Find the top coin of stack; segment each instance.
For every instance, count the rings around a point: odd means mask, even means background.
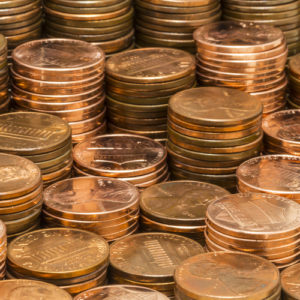
[[[107,60],[106,69],[106,90],[108,95],[107,100],[109,119],[109,126],[112,132],[122,132],[143,135],[159,141],[165,141],[166,137],[166,117],[169,97],[179,91],[192,87],[195,83],[195,65],[194,58],[188,53],[182,50],[166,48],[146,48],[144,49],[132,50],[115,55]]]
[[[266,260],[257,256],[245,253],[227,252],[221,252],[219,253],[207,253],[194,256],[187,259],[176,268],[174,277],[176,284],[176,290],[175,292],[177,300],[187,300],[208,299],[212,300],[223,299],[236,299],[243,300],[252,299],[261,300],[266,299],[279,300],[281,293],[279,272],[273,264]]]
[[[298,54],[290,58],[288,66],[289,68],[288,78],[289,80],[289,90],[288,103],[291,108],[299,109],[300,107],[300,54]]]
[[[76,40],[60,39],[45,39],[26,43],[21,45],[14,50],[13,55],[13,65],[11,69],[12,79],[12,95],[16,109],[50,113],[60,117],[68,122],[72,129],[72,137],[73,143],[79,142],[87,137],[103,133],[105,129],[104,81],[104,72],[105,56],[102,50],[86,42]]]
[[[194,37],[197,47],[197,70],[198,80],[200,85],[209,85],[233,87],[245,91],[254,96],[262,102],[264,106],[264,115],[281,109],[285,106],[285,91],[287,83],[285,72],[285,67],[287,55],[287,49],[284,36],[281,30],[267,25],[258,25],[251,23],[224,21],[202,26],[194,32]]]
[[[265,153],[273,154],[286,154],[284,153],[300,156],[300,109],[298,110],[288,110],[276,112],[266,117],[263,121],[262,126],[264,133],[264,149]]]
[[[8,112],[9,109],[10,99],[8,92],[8,88],[9,78],[7,63],[7,42],[5,38],[1,33],[0,35],[0,113]]]
[[[159,182],[167,181],[169,177],[168,168],[166,160],[167,153],[165,149],[160,143],[148,138],[140,136],[127,134],[107,134],[87,140],[75,146],[73,150],[74,164],[74,169],[77,175],[91,176],[89,175],[97,176],[112,177],[129,182],[140,188],[145,188]]]
[[[83,1],[61,0],[44,0],[44,6],[46,17],[46,32],[49,37],[78,39],[90,42],[104,50],[106,54],[110,55],[127,49],[131,49],[134,45],[133,38],[134,38],[133,21],[133,10],[131,0],[99,0]]]
[[[65,121],[55,116],[47,114],[32,112],[16,112],[14,113],[8,113],[0,115],[0,152],[19,155],[32,161],[41,169],[44,186],[52,183],[70,176],[72,164],[71,139],[71,129]]]
[[[296,264],[287,268],[281,272],[281,280],[282,294],[283,298],[281,299],[290,300],[299,300],[300,298],[300,286],[299,282],[300,270],[300,264]]]

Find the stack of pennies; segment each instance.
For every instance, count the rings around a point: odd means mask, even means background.
[[[260,193],[239,193],[223,197],[211,203],[207,209],[206,229],[205,234],[207,248],[211,251],[238,251],[250,253],[263,257],[275,264],[279,269],[283,269],[293,264],[297,263],[300,259],[299,235],[300,225],[300,204],[287,198],[275,195]]]
[[[43,39],[22,44],[13,51],[13,64],[11,69],[12,81],[12,96],[16,110],[34,111],[48,113],[55,115],[67,121],[72,129],[72,139],[73,143],[77,143],[88,137],[104,133],[106,128],[105,118],[104,73],[105,55],[101,49],[88,43],[83,41],[64,39]]]
[[[108,56],[118,52],[133,48],[134,44],[133,11],[131,0],[99,0],[83,1],[61,0],[44,0],[44,8],[46,16],[46,22],[45,29],[48,37],[65,38],[77,39],[92,43],[97,46],[101,47]]]
[[[289,51],[289,55],[293,55],[299,52],[300,48],[300,3],[296,0],[258,0],[254,1],[234,0],[222,0],[222,5],[223,19],[227,20],[247,22],[252,22],[256,24],[262,24],[271,25],[280,28],[284,33]]]
[[[289,59],[288,69],[289,71],[288,75],[289,83],[289,85],[288,106],[291,108],[300,109],[300,54],[297,54]]]
[[[7,248],[7,240],[6,227],[3,221],[2,222],[0,218],[0,281],[4,279],[5,279],[6,273],[6,266]],[[1,198],[0,200],[1,202]]]
[[[33,112],[15,112],[0,115],[0,152],[4,152],[10,154],[15,154],[33,161],[41,170],[44,186],[49,185],[57,181],[67,178],[71,175],[71,170],[73,161],[72,158],[71,129],[65,121],[55,116],[48,114]]]
[[[203,26],[194,32],[194,37],[197,46],[198,52],[196,56],[197,60],[197,72],[198,80],[200,85],[206,85],[223,86],[236,88],[247,92],[261,101],[264,106],[264,115],[284,108],[286,102],[285,95],[285,91],[287,83],[285,72],[286,59],[288,53],[284,36],[281,30],[272,26],[230,21],[223,21]]]
[[[75,174],[81,176],[91,176],[113,177],[131,183],[141,189],[148,187],[157,183],[169,180],[168,166],[166,160],[167,152],[164,146],[160,143],[146,137],[128,134],[108,134],[89,139],[76,145],[73,150],[74,168]]]
[[[262,111],[262,105],[260,101],[250,96],[245,92],[234,89],[219,87],[198,87],[200,88],[189,89],[178,93],[171,97],[169,102],[168,121],[168,137],[167,148],[169,155],[169,165],[173,179],[185,179],[209,182],[223,187],[234,192],[236,185],[236,179],[235,172],[240,163],[252,157],[256,156],[260,153],[262,141],[261,119]]]
[[[193,239],[199,242],[203,245],[205,244],[204,232],[205,228],[205,220],[206,210],[209,203],[225,195],[229,194],[229,192],[218,186],[204,182],[183,180],[181,181],[171,181],[154,185],[144,190],[141,194],[140,206],[141,210],[140,222],[143,231],[154,231],[174,233],[182,235]]]
[[[7,264],[7,279],[20,279],[39,280],[54,284],[58,286],[72,295],[75,295],[89,289],[106,283],[109,251],[109,245],[103,238],[96,234],[82,230],[62,228],[54,228],[37,230],[23,235],[15,239],[8,245]],[[40,299],[49,299],[47,298],[37,298]]]
[[[91,289],[82,293],[81,293],[74,297],[74,300],[96,300],[94,299],[101,300],[118,300],[145,299],[166,300],[170,300],[165,295],[155,290],[144,287],[131,285],[106,285],[108,286],[103,286]]]
[[[43,216],[44,224],[49,227],[69,227],[82,229],[96,233],[100,235],[108,241],[112,241],[126,235],[134,233],[138,229],[139,206],[139,200],[140,198],[138,189],[131,184],[120,180],[107,178],[93,177],[80,177],[76,178],[68,179],[56,183],[47,188],[44,192],[44,199]]]
[[[110,279],[112,283],[136,285],[142,286],[156,290],[171,298],[174,297],[174,290],[175,284],[173,274],[176,267],[187,258],[205,252],[200,244],[193,240],[179,235],[166,233],[141,233],[125,237],[111,244],[110,249]]]
[[[281,279],[282,295],[282,299],[288,300],[296,300],[300,299],[300,285],[299,281],[300,269],[300,264],[296,264],[292,266],[287,268],[281,272]]]
[[[7,42],[5,37],[1,34],[0,35],[0,114],[4,113],[9,111],[10,99],[8,91],[9,78],[7,62]]]
[[[264,134],[264,152],[267,154],[290,154],[300,156],[300,109],[296,110],[287,110],[276,112],[268,116],[264,119],[262,123],[262,127]]]
[[[43,197],[42,193],[43,191],[41,172],[38,166],[31,161],[22,157],[10,154],[0,153],[0,218],[6,225],[7,238],[10,239],[27,232],[33,230],[39,226],[40,221],[39,217],[42,209]],[[0,240],[0,245],[3,245],[2,240]]]
[[[14,48],[23,43],[28,41],[37,39],[41,38],[42,34],[42,0],[6,0],[4,1],[0,1],[0,33],[6,37],[8,45],[8,52],[9,58],[11,58],[11,54]]]
[[[204,1],[200,0],[187,1],[183,0],[176,1],[164,0],[137,0],[135,3],[136,16],[135,14],[136,28],[136,42],[139,47],[168,47],[179,48],[195,54],[195,45],[193,39],[193,31],[200,26],[220,20],[221,14],[221,9],[220,2],[217,0]]]
[[[195,85],[195,63],[192,55],[182,50],[166,48],[146,48],[135,50],[127,51],[114,56],[107,60],[106,69],[106,85],[108,114],[109,122],[108,126],[111,131],[115,133],[126,133],[137,134],[145,136],[164,142],[167,134],[166,130],[167,124],[166,118],[169,97],[177,92],[191,87]]]
[[[281,295],[280,278],[279,272],[273,264],[266,260],[260,257],[246,253],[226,252],[208,253],[197,255],[186,260],[176,269],[174,277],[176,284],[175,296],[177,300],[218,299],[237,299],[244,300],[248,299],[265,300],[279,300]]]
[[[254,192],[274,194],[288,198],[300,203],[300,157],[291,155],[266,155],[253,158],[243,163],[238,167],[237,172],[238,190],[243,193],[248,192]]]

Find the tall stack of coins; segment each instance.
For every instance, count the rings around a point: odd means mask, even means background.
[[[262,126],[264,133],[264,149],[265,153],[274,154],[290,154],[300,156],[300,110],[286,110],[284,111],[276,112],[270,115],[263,120]]]
[[[300,203],[300,172],[299,168],[300,164],[300,157],[289,155],[267,155],[250,159],[239,166],[237,170],[238,190],[243,193],[248,192],[256,192],[274,194],[288,198]]]
[[[103,238],[96,234],[81,230],[60,228],[53,229],[44,229],[25,234],[13,240],[8,247],[7,278],[12,279],[16,278],[38,280],[54,284],[65,290],[72,295],[78,294],[88,289],[105,284],[108,264],[109,247],[107,243]]]
[[[141,200],[140,204],[141,212],[141,226],[144,231],[156,231],[180,234],[198,241],[204,245],[205,214],[208,204],[213,201],[225,195],[230,194],[224,189],[212,184],[196,181],[187,181],[173,181],[157,184],[144,190],[141,194]]]
[[[100,235],[108,241],[112,241],[126,235],[131,234],[137,230],[139,213],[139,191],[131,184],[120,180],[96,177],[80,177],[64,180],[56,183],[47,188],[44,192],[44,204],[43,217],[46,225],[52,227],[72,227],[91,231]]]
[[[288,300],[286,299],[295,300],[300,299],[299,277],[300,273],[300,265],[299,263],[287,268],[281,272],[281,276],[282,298],[283,299]]]
[[[193,39],[193,30],[205,24],[215,22],[219,20],[221,16],[221,9],[219,1],[216,0],[206,1],[197,0],[188,2],[183,0],[178,1],[160,0],[153,1],[151,0],[135,0],[136,18],[136,39],[139,47],[149,46],[158,47],[156,46],[179,48],[190,52],[195,53],[195,47]]]
[[[107,60],[106,69],[107,74],[106,81],[106,90],[108,95],[107,99],[109,122],[109,127],[111,131],[117,133],[119,132],[143,135],[161,141],[165,141],[166,137],[166,120],[168,103],[169,97],[179,91],[192,87],[195,83],[195,65],[194,58],[188,53],[181,50],[165,48],[144,48],[146,49],[133,50],[118,54]]]
[[[167,147],[169,155],[169,165],[171,169],[171,173],[174,179],[185,179],[209,182],[223,187],[231,191],[235,190],[236,180],[235,171],[239,164],[245,160],[258,155],[260,151],[262,139],[261,125],[262,105],[260,101],[240,90],[218,87],[201,87],[183,91],[176,94],[170,98],[168,116],[168,138]]]
[[[77,143],[88,137],[100,134],[105,131],[104,76],[104,70],[105,56],[102,50],[86,42],[76,40],[60,39],[45,39],[26,43],[21,45],[13,51],[13,65],[11,69],[12,79],[12,94],[15,106],[17,110],[26,110],[50,113],[59,117],[67,121],[72,129],[72,139],[73,143]]]
[[[175,270],[176,293],[176,300],[217,299],[239,299],[243,300],[250,299],[270,299],[279,300],[281,295],[280,280],[280,276],[278,271],[274,265],[268,261],[264,259],[254,255],[244,253],[228,252],[223,252],[219,253],[208,253],[197,255],[186,260]]]
[[[223,19],[227,20],[247,22],[252,22],[256,24],[263,24],[275,26],[281,29],[284,33],[289,51],[289,55],[293,55],[299,52],[300,48],[300,17],[299,13],[300,9],[300,3],[296,0],[273,0],[269,1],[261,0],[254,1],[232,0],[222,0],[222,5]]]
[[[0,114],[3,113],[8,112],[9,109],[10,99],[8,92],[8,88],[9,78],[7,63],[7,42],[5,38],[1,33],[0,36]]]
[[[42,181],[41,172],[38,166],[29,160],[19,156],[2,153],[0,153],[0,219],[5,223],[6,227],[7,237],[10,239],[34,229],[39,226],[40,221],[39,218],[41,212],[43,199],[42,194]],[[0,243],[2,245],[1,240]]]
[[[290,58],[288,68],[289,66],[289,72],[288,76],[289,80],[289,88],[288,105],[292,108],[299,109],[300,107],[300,54],[299,54]]]
[[[100,47],[109,55],[134,47],[133,37],[134,39],[133,20],[133,10],[131,0],[101,0],[83,1],[61,0],[44,0],[44,6],[46,17],[46,32],[48,37],[65,38],[77,39],[86,41]]]
[[[197,47],[197,72],[199,84],[204,85],[224,86],[236,88],[247,92],[261,101],[264,106],[264,115],[282,109],[285,105],[285,91],[287,83],[285,72],[285,67],[288,50],[287,49],[284,36],[280,29],[266,25],[256,25],[252,23],[247,23],[227,21],[223,21],[201,27],[194,32],[194,37]]]
[[[174,297],[174,288],[175,284],[173,274],[176,267],[187,258],[204,252],[203,248],[195,241],[179,235],[164,233],[142,233],[129,236],[113,243],[110,248],[110,279],[113,283],[138,285],[157,290],[169,297]]]
[[[8,44],[8,53],[10,58],[12,52],[15,47],[25,42],[32,40],[39,39],[42,33],[42,5],[41,0],[7,0],[5,1],[0,1],[0,33],[6,37]]]
[[[287,198],[274,195],[259,193],[238,193],[221,198],[211,203],[207,209],[207,227],[205,232],[207,248],[212,251],[242,251],[258,255],[263,257],[274,263],[280,270],[299,261],[300,250],[298,241],[300,225],[300,204]]]
[[[73,150],[74,166],[74,170],[77,175],[84,176],[97,176],[112,177],[129,182],[142,189],[163,181],[167,181],[169,177],[168,168],[166,160],[167,153],[166,150],[160,143],[148,138],[140,136],[127,134],[107,134],[87,140],[75,146]]]
[[[59,118],[48,114],[33,112],[17,112],[13,113],[8,113],[0,115],[0,152],[19,155],[32,161],[41,169],[43,184],[48,185],[58,181],[70,177],[72,165],[71,136],[71,129],[66,122]]]

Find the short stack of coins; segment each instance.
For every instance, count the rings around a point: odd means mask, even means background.
[[[300,3],[296,0],[273,0],[269,1],[261,0],[252,1],[234,0],[222,0],[222,5],[223,19],[227,20],[247,22],[252,22],[256,24],[260,24],[271,25],[280,28],[284,33],[289,51],[289,56],[299,52],[300,48],[300,17],[299,13],[300,9]]]
[[[8,54],[10,59],[11,55],[14,48],[23,43],[28,41],[37,39],[41,38],[42,34],[42,0],[7,0],[5,1],[0,1],[0,33],[6,37],[8,45]]]
[[[70,177],[72,165],[73,161],[72,158],[71,129],[67,123],[58,117],[48,114],[33,112],[15,112],[0,115],[0,152],[19,155],[32,161],[41,169],[42,178],[44,185],[49,185],[55,182]]]
[[[0,114],[3,113],[8,112],[9,109],[10,99],[8,91],[9,78],[7,62],[7,42],[5,38],[1,33],[0,35]]]
[[[281,279],[282,295],[282,299],[287,300],[296,300],[300,299],[299,279],[300,271],[300,265],[299,263],[287,268],[281,272]]]
[[[43,281],[57,285],[72,295],[75,295],[89,289],[106,283],[109,251],[109,245],[103,238],[96,234],[82,230],[62,228],[57,228],[53,229],[41,229],[18,237],[11,242],[8,247],[7,276],[8,279],[26,279]]]
[[[266,155],[250,159],[239,166],[237,170],[238,191],[243,193],[252,192],[274,194],[288,198],[300,203],[300,157],[291,155]]]
[[[168,116],[168,138],[167,147],[169,155],[169,164],[173,179],[183,179],[203,181],[212,183],[223,187],[231,191],[235,191],[236,181],[235,172],[240,163],[259,154],[261,149],[262,139],[261,123],[262,107],[260,101],[240,90],[218,87],[201,87],[183,91],[176,94],[170,98]]]
[[[178,235],[166,233],[141,233],[126,237],[115,242],[110,247],[110,279],[112,283],[136,285],[147,287],[158,291],[173,299],[174,295],[174,288],[175,284],[173,274],[176,267],[187,258],[204,252],[202,246],[194,240]]]
[[[188,53],[182,50],[166,48],[145,48],[141,49],[128,51],[115,55],[108,60],[106,66],[106,86],[109,123],[108,128],[115,133],[126,133],[137,134],[145,136],[164,142],[167,134],[166,130],[167,124],[166,118],[169,97],[182,90],[190,88],[195,85],[195,65],[194,58]]]
[[[300,54],[298,54],[290,58],[288,66],[289,74],[288,72],[289,86],[288,104],[290,108],[300,109]]]
[[[129,182],[141,189],[145,188],[157,183],[167,181],[169,177],[167,162],[166,163],[167,152],[164,146],[160,143],[146,137],[127,134],[108,134],[92,138],[76,145],[73,150],[74,166],[75,175],[84,176],[93,176],[112,177]]]
[[[109,242],[133,233],[138,229],[139,205],[139,190],[131,184],[120,180],[107,178],[93,177],[79,177],[77,178],[67,179],[56,183],[45,189],[44,194],[43,220],[45,225],[49,227],[70,227],[82,229],[99,234]]]
[[[264,106],[264,115],[284,108],[286,102],[285,93],[287,82],[285,72],[286,59],[288,51],[286,45],[284,36],[281,30],[272,26],[238,22],[227,21],[223,21],[201,27],[194,32],[194,37],[197,47],[197,71],[198,81],[200,85],[206,85],[223,86],[235,88],[245,91],[254,96],[262,102]]]
[[[220,2],[217,0],[204,1],[200,0],[190,1],[188,2],[184,0],[175,1],[163,0],[137,0],[135,3],[136,17],[135,15],[136,25],[136,42],[139,47],[168,47],[179,48],[195,54],[195,47],[193,39],[193,30],[205,24],[211,23],[220,20],[221,12]]]
[[[289,154],[293,155],[300,156],[300,109],[296,110],[286,110],[273,113],[265,118],[262,123],[262,127],[264,134],[264,152],[267,154]]]
[[[42,208],[43,199],[42,195],[43,187],[41,172],[38,166],[31,161],[22,157],[10,154],[0,153],[0,181],[0,219],[5,223],[8,240],[22,234],[30,231],[38,227],[40,222],[39,218]],[[0,242],[1,246],[3,244],[1,240]]]
[[[211,203],[207,209],[206,229],[205,234],[207,248],[211,251],[238,251],[250,253],[263,257],[275,264],[279,269],[283,269],[298,262],[300,255],[299,241],[300,217],[300,204],[287,198],[275,195],[260,193],[239,193],[223,197]]]
[[[11,69],[12,81],[12,96],[16,110],[34,111],[53,114],[67,121],[72,129],[72,139],[73,143],[77,143],[88,137],[104,133],[106,128],[105,119],[104,72],[105,55],[102,50],[95,46],[83,41],[63,39],[45,39],[25,43],[16,48],[13,53],[13,64]]]
[[[45,29],[48,37],[77,39],[86,41],[100,47],[104,50],[107,55],[111,55],[118,52],[133,48],[134,44],[133,15],[133,10],[131,0],[101,0],[83,1],[61,0],[44,0],[44,8],[46,16],[46,22]]]
[[[185,180],[187,181],[171,181],[154,185],[144,190],[141,194],[140,206],[141,210],[140,222],[143,231],[148,231],[152,232],[156,231],[173,233],[182,235],[198,241],[203,245],[205,244],[204,237],[206,209],[209,203],[225,195],[230,193],[219,186],[203,182]]]
[[[227,252],[219,253],[208,253],[197,255],[186,260],[176,268],[174,277],[176,284],[176,291],[175,289],[176,300],[186,300],[209,299],[213,300],[222,299],[238,299],[242,300],[251,299],[264,300],[266,299],[279,300],[281,295],[280,278],[279,272],[273,264],[266,260],[257,256],[245,253]]]

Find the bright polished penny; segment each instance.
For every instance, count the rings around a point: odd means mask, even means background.
[[[300,265],[299,263],[294,265],[287,268],[281,272],[281,283],[283,294],[283,299],[299,299],[300,297],[300,283],[299,279],[300,271]]]

